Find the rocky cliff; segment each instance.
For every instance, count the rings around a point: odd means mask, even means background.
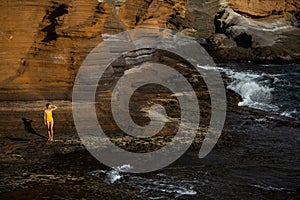
[[[134,0],[105,2],[94,0],[78,0],[74,1],[68,0],[51,1],[43,0],[19,1],[15,0],[9,1],[1,0],[1,35],[0,40],[1,52],[0,63],[1,67],[0,88],[0,100],[16,100],[69,99],[75,75],[84,58],[96,45],[102,41],[102,35],[109,34],[114,34],[130,28],[141,27],[158,27],[169,28],[182,31],[183,30],[201,35],[210,36],[214,29],[213,24],[214,14],[217,9],[217,1],[210,1],[204,5],[205,1],[191,1],[192,5],[188,6],[186,0],[173,0],[167,1],[151,0]],[[207,22],[208,17],[211,22]]]
[[[218,12],[215,19],[216,33],[209,38],[208,43],[209,41],[208,49],[215,58],[220,61],[235,61],[274,62],[278,63],[287,62],[299,62],[300,49],[299,15],[300,1],[258,1],[254,0],[250,1],[238,1],[232,0],[227,2],[223,2],[223,5]]]
[[[0,100],[70,99],[70,93],[76,72],[86,55],[102,40],[102,36],[106,34],[114,34],[129,29],[139,27],[159,27],[172,29],[199,38],[209,38],[208,45],[201,40],[217,61],[226,58],[237,61],[246,60],[253,58],[260,61],[267,60],[284,60],[293,61],[299,59],[299,29],[289,25],[294,15],[299,9],[299,1],[295,0],[260,1],[256,0],[246,1],[229,0],[225,1],[209,0],[170,0],[166,1],[154,0],[118,0],[114,1],[94,0],[59,0],[55,1],[45,0],[40,1],[36,0],[24,1],[13,0],[9,1],[0,0],[1,19],[0,44],[1,51],[0,58],[1,73],[0,82]]]
[[[135,0],[0,0],[0,149],[2,153],[0,157],[1,173],[0,193],[25,187],[28,192],[18,191],[12,196],[8,193],[1,195],[0,199],[13,199],[20,198],[20,194],[30,197],[57,197],[57,191],[64,197],[69,194],[70,198],[85,195],[110,199],[133,199],[133,197],[124,194],[114,185],[108,186],[96,179],[78,177],[78,175],[100,169],[88,153],[80,150],[84,148],[78,137],[74,123],[71,101],[72,90],[76,74],[83,61],[92,49],[109,36],[130,29],[145,27],[168,28],[196,38],[206,48],[216,61],[221,62],[233,61],[238,62],[250,61],[265,62],[295,62],[300,60],[300,25],[299,0]],[[174,67],[187,79],[195,89],[200,107],[201,124],[191,149],[199,149],[207,130],[211,113],[211,100],[205,84],[198,73],[183,59],[169,52],[150,49],[144,49],[132,52],[116,61],[100,84],[96,107],[100,125],[115,144],[130,151],[145,152],[157,150],[171,141],[180,124],[181,111],[178,101],[170,91],[165,88],[151,85],[139,88],[130,99],[130,114],[136,124],[145,125],[149,123],[147,112],[154,102],[164,106],[168,114],[167,122],[156,138],[141,140],[123,134],[114,122],[111,110],[111,87],[116,79],[126,72],[130,73],[130,66],[125,60],[130,60],[131,65],[138,65],[149,60]],[[54,129],[55,143],[46,143],[47,131],[43,121],[43,111],[48,100],[59,107],[54,113],[55,124]],[[237,103],[241,101],[240,97],[231,91],[227,91],[227,109],[238,117]],[[218,142],[217,147],[231,146],[236,139],[232,139],[231,133],[224,131]],[[240,122],[230,123],[235,117],[230,117],[228,122],[229,128]],[[265,119],[264,114],[260,113],[255,115]],[[187,108],[194,111],[194,106]],[[249,113],[243,109],[243,113]]]
[[[276,19],[283,18],[288,20],[292,18],[294,14],[294,13],[299,11],[299,5],[300,5],[299,1],[291,0],[267,0],[263,1],[257,0],[244,1],[234,0],[230,0],[228,4],[234,10],[238,13],[244,16],[256,19]]]

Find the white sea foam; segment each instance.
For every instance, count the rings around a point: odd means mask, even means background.
[[[267,122],[267,119],[265,118],[256,118],[255,121],[260,122]]]
[[[283,188],[279,188],[271,186],[264,186],[256,184],[252,185],[251,186],[262,189],[262,190],[269,191],[282,191],[287,190],[289,189]]]
[[[269,111],[273,111],[278,110],[277,106],[271,104],[272,98],[272,94],[270,93],[274,90],[267,86],[263,86],[251,79],[237,79],[231,83],[227,88],[232,90],[240,94],[243,99],[244,100],[237,105],[242,106],[247,106],[252,108],[264,110]]]
[[[199,65],[196,66],[202,69],[209,70],[218,71],[222,71],[223,69],[219,67],[215,67],[207,65],[203,66]]]
[[[119,172],[127,172],[131,169],[134,168],[128,164],[123,164],[125,165],[114,167],[113,169],[106,173],[105,181],[110,184],[114,183],[119,180],[124,176]]]
[[[112,184],[119,180],[123,177],[122,173],[126,173],[127,172],[131,169],[134,168],[128,164],[126,164],[124,165],[115,167],[108,171],[106,170],[96,170],[88,173],[90,174],[90,175],[98,178],[102,178],[104,175],[105,177],[104,179],[106,183]]]
[[[267,75],[265,74],[257,74],[253,72],[238,72],[232,69],[216,67],[208,66],[202,66],[198,65],[198,67],[207,70],[217,70],[226,74],[232,81],[226,88],[232,90],[237,93],[242,97],[243,101],[238,104],[240,106],[246,106],[251,108],[258,109],[266,111],[277,111],[280,109],[276,105],[272,105],[272,94],[273,88],[271,88],[267,85],[264,85],[258,80],[262,77]]]
[[[113,170],[109,171],[106,175],[105,180],[105,182],[110,184],[114,183],[118,180],[119,180],[124,176],[120,175],[119,171],[115,170]]]
[[[96,170],[89,173],[91,175],[98,178],[104,178],[105,182],[112,184],[117,183],[115,182],[121,183],[125,183],[140,189],[139,196],[149,199],[169,199],[170,197],[175,198],[185,195],[195,195],[198,193],[192,188],[196,185],[200,183],[195,180],[191,180],[179,179],[179,178],[160,173],[156,175],[157,177],[150,178],[139,176],[135,176],[134,174],[126,173],[129,169],[133,168],[129,165],[125,165],[116,167],[108,171],[104,170]]]
[[[185,195],[196,195],[197,191],[194,190],[194,186],[199,184],[200,183],[196,180],[191,179],[193,180],[182,179],[178,177],[170,176],[169,176],[165,174],[159,173],[155,176],[157,177],[149,178],[137,176],[130,176],[130,178],[126,179],[129,184],[137,187],[140,188],[140,189],[142,196],[147,198],[148,199],[170,199],[170,197],[175,198]]]
[[[177,193],[176,198],[183,195],[196,195],[197,193],[197,192],[193,190],[187,189],[183,188],[185,189],[178,189],[174,191]]]
[[[133,167],[132,166],[128,164],[124,164],[124,165],[116,167],[114,169],[120,172],[127,172],[131,169],[133,169]]]
[[[290,118],[294,118],[292,119],[296,118],[292,115],[297,115],[298,113],[299,112],[295,109],[291,111],[287,110],[282,113],[281,112],[281,116],[287,117]]]

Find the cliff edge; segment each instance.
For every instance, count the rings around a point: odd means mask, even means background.
[[[170,0],[166,1],[156,0],[78,0],[74,1],[68,0],[34,0],[24,1],[12,0],[8,1],[0,0],[0,7],[1,18],[0,43],[1,52],[0,57],[0,100],[33,100],[70,99],[74,79],[78,69],[88,53],[103,40],[105,36],[115,34],[129,29],[143,27],[156,27],[172,29],[197,38],[202,43],[217,62],[226,62],[230,61],[239,62],[247,61],[262,62],[299,62],[300,55],[299,6],[299,0],[280,0],[266,1],[252,0],[248,1],[228,0]]]

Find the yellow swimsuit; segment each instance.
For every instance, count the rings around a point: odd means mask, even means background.
[[[45,110],[46,118],[47,122],[52,122],[53,121],[52,112],[53,111],[49,111]]]

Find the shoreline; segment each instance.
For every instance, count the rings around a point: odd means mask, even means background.
[[[114,199],[118,198],[125,199],[141,199],[138,188],[124,183],[107,184],[104,180],[93,177],[87,173],[96,170],[106,170],[110,169],[99,162],[86,150],[77,134],[72,120],[71,105],[71,101],[62,101],[53,101],[54,104],[63,106],[55,112],[55,129],[54,138],[56,141],[52,143],[47,142],[47,134],[41,116],[45,101],[26,101],[0,102],[1,107],[0,112],[1,136],[1,151],[5,153],[0,157],[1,177],[2,183],[0,186],[0,199],[9,199],[7,198],[20,199],[29,197],[52,198],[64,198],[75,199],[82,198],[91,199],[95,198]],[[228,101],[228,114],[225,125],[226,127],[212,153],[212,157],[213,163],[206,166],[208,167],[217,163],[222,162],[226,163],[226,157],[219,161],[214,161],[216,152],[230,151],[248,140],[244,137],[255,137],[241,134],[235,127],[242,122],[242,125],[251,127],[253,122],[253,124],[280,127],[289,127],[300,128],[300,123],[269,118],[267,112],[236,106],[241,99],[239,95],[230,90],[226,90]],[[178,165],[187,166],[197,163],[201,165],[211,159],[211,156],[203,161],[198,159],[196,156],[204,136],[199,135],[198,139],[182,157],[170,166]],[[37,134],[24,129],[24,125],[21,119],[24,116],[32,121],[32,128]],[[132,141],[120,134],[115,139],[125,140],[124,146]],[[266,118],[267,121],[256,121],[255,118]],[[136,148],[137,145],[130,145]],[[240,118],[242,115],[245,119]]]
[[[42,114],[44,105],[47,101],[1,101],[0,122],[1,152],[4,152],[0,158],[1,176],[2,183],[0,186],[0,199],[11,197],[17,199],[18,195],[27,196],[55,197],[55,195],[62,197],[64,191],[71,196],[78,193],[78,187],[85,183],[84,190],[92,197],[102,197],[106,195],[108,199],[122,198],[125,199],[141,199],[135,193],[136,189],[124,184],[111,185],[104,182],[104,180],[98,180],[88,175],[87,172],[100,169],[109,169],[94,159],[85,148],[77,135],[72,116],[70,101],[51,101],[60,107],[54,113],[55,124],[54,129],[54,137],[55,143],[47,142],[47,134],[46,129],[43,124]],[[127,137],[121,134],[116,136],[116,142],[124,146],[133,141]],[[197,138],[197,142],[193,144],[189,151],[196,152],[200,147],[203,136],[199,135]],[[229,136],[224,139],[224,144],[219,142],[217,146],[222,146],[231,145],[231,135],[225,134]],[[22,120],[23,117],[31,121],[30,129],[25,130],[25,125]],[[131,145],[135,150],[139,147],[142,152],[144,145]],[[133,194],[127,194],[123,188],[129,188],[133,191]],[[95,190],[94,185],[104,189],[101,191]],[[158,136],[158,139],[162,138],[165,136]],[[163,140],[166,144],[168,140]],[[63,184],[68,182],[68,186]],[[40,191],[40,195],[36,190]]]
[[[1,180],[3,180],[1,186],[0,199],[6,199],[10,198],[17,199],[27,199],[31,197],[36,198],[53,198],[76,199],[81,198],[92,199],[96,198],[103,199],[114,199],[118,198],[125,199],[141,199],[138,188],[129,185],[123,182],[111,184],[106,183],[104,179],[103,180],[89,175],[89,172],[96,170],[106,170],[110,169],[99,162],[86,150],[77,136],[70,136],[72,134],[62,136],[56,135],[57,140],[53,143],[47,143],[46,139],[34,136],[35,138],[22,141],[12,141],[5,145],[1,145],[1,151],[7,152],[6,155],[9,159],[5,160],[5,157],[0,159],[1,165]],[[226,157],[219,161],[215,161],[214,157],[218,152],[231,151],[246,141],[244,137],[247,137],[229,127],[234,126],[231,119],[238,119],[234,116],[244,116],[248,113],[248,120],[255,116],[264,118],[266,115],[262,112],[241,108],[237,110],[230,110],[228,114],[230,119],[227,123],[227,127],[223,132],[221,137],[218,143],[209,157],[203,160],[199,160],[196,156],[200,146],[194,145],[195,148],[191,147],[181,158],[170,166],[188,166],[199,162],[200,166],[210,160],[211,164],[204,166],[216,165],[216,168],[221,163],[226,162]],[[290,124],[280,124],[280,122],[269,122],[279,127],[284,126],[289,127]],[[295,124],[295,128],[300,127],[299,125]],[[256,122],[258,125],[264,122]]]

